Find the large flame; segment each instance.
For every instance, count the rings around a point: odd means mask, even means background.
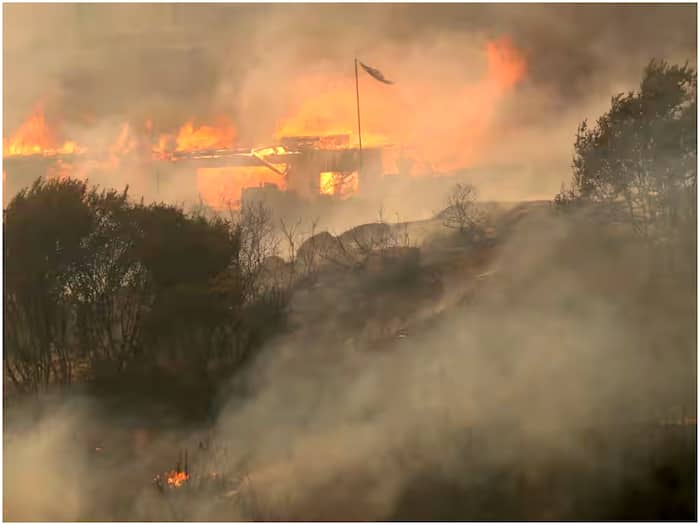
[[[209,206],[218,210],[240,207],[244,188],[260,187],[267,183],[274,184],[280,189],[285,189],[286,182],[283,176],[263,166],[237,167],[232,166],[216,168],[197,168],[197,186],[201,199]]]
[[[384,172],[417,174],[452,170],[477,164],[489,147],[497,143],[496,117],[502,102],[525,77],[526,63],[522,55],[507,38],[487,41],[481,51],[482,63],[464,64],[464,68],[481,72],[467,81],[459,71],[434,79],[430,72],[433,64],[417,63],[415,71],[394,77],[397,83],[388,87],[361,73],[360,90],[363,147],[395,145],[382,159]],[[236,128],[228,118],[223,116],[206,123],[196,123],[192,119],[170,133],[154,134],[153,120],[147,119],[143,126],[145,133],[127,123],[122,126],[109,144],[90,144],[90,154],[73,168],[72,164],[56,167],[54,176],[64,176],[73,169],[73,176],[83,176],[91,170],[111,171],[123,165],[123,158],[137,159],[124,171],[134,171],[134,166],[148,167],[142,160],[179,160],[183,154],[234,148],[238,136]],[[321,74],[305,74],[288,80],[290,97],[287,110],[282,112],[274,137],[327,137],[314,147],[341,148],[358,145],[356,101],[354,77],[327,73]],[[283,190],[286,178],[268,167],[258,166],[245,167],[225,166],[196,169],[197,185],[200,196],[208,205],[220,209],[229,206],[239,207],[244,188],[273,183]],[[88,149],[77,146],[76,142],[59,140],[59,133],[47,123],[42,107],[39,103],[30,116],[10,138],[2,140],[4,155],[50,155],[62,153],[85,153]],[[319,174],[319,193],[342,197],[357,191],[357,178],[331,172]],[[351,137],[341,143],[330,135]],[[387,73],[391,72],[391,61],[387,59]],[[424,75],[415,73],[425,68]],[[277,166],[283,173],[286,166]],[[258,155],[269,153],[260,149]]]
[[[61,142],[57,139],[56,135],[49,127],[46,121],[42,104],[37,104],[28,118],[10,138],[3,140],[3,156],[34,155],[38,154],[45,155],[68,154],[77,152],[79,148],[75,142],[71,141]]]
[[[355,101],[354,84],[350,86],[344,78],[318,74],[302,76],[292,81],[296,84],[294,88],[297,99],[287,116],[281,119],[275,132],[275,138],[294,136],[346,135],[351,137],[351,142],[355,145],[359,144],[356,124],[357,120]],[[363,146],[382,145],[389,143],[390,139],[386,135],[384,126],[379,126],[375,117],[381,110],[382,93],[373,85],[363,86],[362,105],[365,122],[362,132]]]
[[[222,118],[216,126],[204,125],[196,127],[192,121],[187,122],[180,129],[176,139],[176,151],[182,152],[187,151],[196,151],[214,149],[232,148],[234,144],[237,136],[235,128],[227,119]]]
[[[482,68],[483,72],[477,79],[466,81],[452,78],[442,81],[425,72],[396,79],[396,84],[389,86],[380,83],[364,75],[360,79],[360,95],[362,142],[365,147],[390,144],[398,145],[411,152],[420,168],[422,162],[432,170],[450,170],[475,164],[490,141],[495,140],[494,121],[499,104],[525,76],[526,63],[522,55],[507,38],[487,41],[481,52],[483,63],[469,66]],[[289,135],[316,135],[332,133],[350,134],[352,143],[358,144],[355,82],[346,75],[314,74],[306,75],[292,81],[293,102],[285,117],[279,121],[276,131],[278,137]]]

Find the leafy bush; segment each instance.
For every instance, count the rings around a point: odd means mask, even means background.
[[[126,193],[88,188],[85,182],[70,179],[39,181],[13,198],[4,213],[5,251],[5,372],[16,388],[27,392],[74,381],[74,368],[86,368],[92,380],[108,381],[132,370],[187,370],[187,375],[208,381],[213,364],[230,371],[263,344],[269,332],[261,327],[283,325],[286,294],[272,291],[259,283],[260,265],[271,253],[272,246],[264,244],[266,217],[262,210],[245,210],[236,220],[185,213],[182,209],[164,204],[147,205],[131,203]]]

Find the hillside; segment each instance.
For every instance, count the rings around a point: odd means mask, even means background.
[[[80,475],[69,484],[74,507],[66,508],[47,496],[45,515],[86,519],[358,519],[552,519],[689,515],[691,426],[687,415],[694,413],[691,341],[684,339],[695,319],[695,303],[686,288],[657,280],[654,268],[643,264],[646,246],[623,229],[603,227],[586,216],[559,214],[547,201],[486,205],[486,236],[476,243],[443,226],[441,218],[412,223],[360,225],[337,236],[324,232],[299,247],[296,261],[304,271],[290,289],[284,329],[265,342],[260,352],[217,386],[214,404],[193,418],[202,383],[185,369],[175,369],[167,387],[148,379],[162,394],[153,397],[131,375],[129,391],[105,396],[78,386],[67,399],[13,402],[5,409],[7,468],[15,476],[28,454],[36,454],[40,434],[52,436],[41,444],[42,470],[22,472],[28,484],[48,469],[66,469],[66,459]],[[193,478],[189,489],[153,489],[151,476],[181,463],[185,449]],[[278,257],[267,261],[267,270],[286,279],[295,272],[292,263]],[[24,491],[17,487],[14,502],[24,502]],[[674,348],[668,349],[668,334],[673,333]],[[621,461],[635,468],[620,471]]]

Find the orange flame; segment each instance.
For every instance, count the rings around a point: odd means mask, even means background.
[[[119,156],[126,155],[134,151],[138,145],[138,141],[132,134],[128,123],[124,123],[116,140],[109,148],[109,153],[113,156]]]
[[[196,151],[201,150],[229,148],[233,146],[237,137],[236,131],[233,125],[222,118],[218,126],[213,126],[203,125],[196,128],[191,120],[183,125],[180,129],[176,139],[176,151]]]
[[[169,158],[169,154],[172,150],[171,144],[173,139],[167,135],[161,135],[158,140],[158,144],[152,146],[152,153],[154,158],[164,160]]]
[[[497,40],[488,42],[486,48],[488,60],[488,78],[496,88],[505,91],[511,88],[521,81],[525,75],[526,71],[526,63],[523,57],[509,39],[505,37]]]
[[[79,148],[75,142],[69,141],[60,144],[56,137],[47,124],[42,105],[38,104],[27,120],[22,124],[12,137],[3,140],[3,155],[8,156],[31,155],[40,154],[45,155],[68,154],[77,152]]]
[[[362,142],[365,147],[393,144],[413,153],[415,160],[427,163],[427,168],[417,163],[415,169],[432,170],[450,170],[469,166],[479,160],[485,148],[495,140],[495,116],[502,101],[524,78],[527,66],[524,58],[507,37],[486,42],[481,52],[483,59],[483,72],[480,77],[469,81],[449,76],[446,81],[437,81],[427,72],[420,76],[413,74],[396,79],[396,84],[388,86],[364,77],[360,78],[360,96],[362,115]],[[292,89],[294,103],[285,117],[278,122],[275,133],[277,137],[296,135],[350,134],[352,143],[358,144],[354,81],[349,76],[321,74],[299,77]],[[395,165],[392,171],[399,171]]]
[[[190,477],[188,473],[175,471],[173,470],[168,474],[167,481],[168,485],[172,487],[181,487]]]
[[[229,207],[236,208],[240,206],[244,188],[250,188],[259,187],[266,183],[271,183],[283,190],[287,184],[282,175],[278,174],[266,167],[260,166],[238,167],[229,166],[217,168],[197,168],[197,185],[200,197],[207,205],[215,209],[221,210]]]
[[[333,195],[335,189],[334,180],[334,172],[322,172],[320,175],[320,193],[326,195]]]
[[[392,144],[399,146],[392,156],[383,157],[383,171],[387,173],[404,171],[416,174],[434,170],[449,170],[472,165],[480,160],[489,146],[496,142],[495,123],[500,104],[526,76],[527,64],[519,50],[506,38],[486,42],[482,51],[484,73],[466,82],[459,74],[444,81],[432,79],[430,74],[397,76],[395,85],[386,86],[363,75],[360,86],[362,110],[363,147]],[[359,142],[356,129],[355,85],[347,76],[322,74],[292,79],[291,108],[277,124],[275,137],[346,135],[350,141],[336,144],[331,141],[321,147],[344,148]],[[132,129],[127,122],[123,125],[113,144],[99,146],[101,156],[81,163],[81,170],[114,170],[125,156],[140,152],[153,159],[177,160],[175,153],[232,148],[238,137],[237,130],[231,121],[223,117],[214,123],[197,124],[191,119],[173,133],[154,135],[153,121],[149,119],[142,124],[146,134],[140,134],[141,123]],[[243,188],[273,183],[284,190],[286,181],[283,176],[266,167],[228,167],[197,169],[197,183],[201,198],[210,206],[221,209],[230,204],[237,206],[241,200]],[[79,153],[85,150],[72,141],[61,142],[47,123],[41,103],[11,138],[2,140],[4,155]],[[342,197],[357,191],[357,178],[324,171],[318,181],[320,194]],[[396,151],[407,152],[406,158],[412,167],[401,169],[402,157]],[[56,176],[65,176],[68,167],[56,169]]]
[[[336,172],[320,172],[319,189],[321,194],[330,196],[345,197],[357,192],[358,188],[358,180],[357,173],[347,174]]]

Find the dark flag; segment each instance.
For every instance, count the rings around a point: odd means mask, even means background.
[[[377,80],[384,83],[389,84],[393,84],[393,82],[385,78],[383,74],[378,70],[369,66],[368,66],[361,62],[359,62],[363,69],[371,76]]]

